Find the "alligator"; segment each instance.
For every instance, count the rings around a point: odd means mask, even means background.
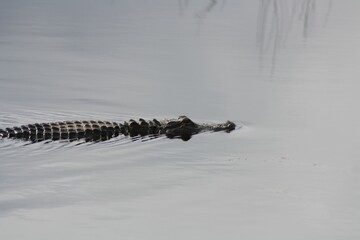
[[[164,135],[169,138],[180,138],[185,141],[189,140],[192,136],[201,132],[208,131],[216,132],[219,131],[231,132],[236,126],[233,122],[229,121],[219,124],[208,124],[204,123],[200,124],[194,122],[189,118],[185,116],[180,116],[176,119],[154,120],[145,120],[141,118],[137,121],[131,119],[122,123],[106,121],[83,121],[67,121],[44,123],[39,123],[24,125],[17,127],[2,129],[0,129],[0,138],[9,138],[27,140],[34,142],[38,142],[46,140],[78,140],[83,139],[86,141],[102,141],[119,136],[120,134],[131,137],[142,136],[155,136],[153,137]]]

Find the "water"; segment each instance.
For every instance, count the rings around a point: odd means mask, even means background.
[[[97,143],[60,142],[28,144],[14,140],[0,140],[0,239],[11,239],[265,239],[359,239],[360,193],[357,189],[360,169],[358,93],[359,86],[360,34],[357,26],[359,5],[358,1],[313,0],[285,1],[268,0],[256,1],[106,1],[20,1],[0,1],[0,128],[38,122],[83,119],[126,120],[130,118],[161,118],[187,115],[199,122],[221,122],[229,119],[245,126],[230,133],[210,133],[197,135],[187,142],[162,138],[148,141],[123,138]]]

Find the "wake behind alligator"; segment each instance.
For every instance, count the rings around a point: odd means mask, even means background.
[[[233,122],[229,121],[219,124],[201,124],[193,122],[191,119],[185,116],[181,116],[176,119],[154,120],[145,120],[141,118],[137,121],[131,119],[122,123],[106,121],[68,121],[30,124],[12,128],[0,129],[0,138],[9,138],[25,140],[36,142],[47,140],[78,140],[83,139],[86,141],[104,141],[121,135],[133,137],[140,136],[155,136],[153,137],[164,135],[170,138],[180,138],[185,141],[189,140],[193,135],[207,131],[221,131],[230,132],[235,129],[236,126]]]

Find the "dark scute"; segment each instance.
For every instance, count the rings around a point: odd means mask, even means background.
[[[18,127],[14,127],[14,131],[16,132],[15,137],[17,138],[21,138],[23,134],[22,129]]]
[[[69,135],[67,131],[61,131],[60,136],[61,139],[68,139],[68,137]]]
[[[45,132],[44,135],[44,139],[47,139],[45,140],[50,139],[52,138],[52,136],[51,132]]]
[[[52,136],[52,140],[59,140],[60,138],[60,133],[58,132],[53,132]]]
[[[0,129],[0,137],[4,137],[2,138],[8,137],[8,132],[2,129]]]
[[[86,128],[84,132],[84,136],[87,138],[90,138],[92,135],[92,130],[88,128]]]
[[[86,137],[85,136],[85,131],[78,131],[77,134],[79,139]]]
[[[11,137],[15,137],[15,133],[14,129],[10,128],[6,128],[7,132],[8,132],[8,136]]]
[[[93,134],[94,138],[97,137],[99,137],[101,134],[101,132],[99,128],[95,128],[94,130],[93,128]]]
[[[161,126],[161,124],[157,119],[153,119],[153,123],[157,126]]]
[[[22,133],[22,138],[27,139],[28,139],[30,135],[30,131],[28,127],[23,125],[22,127],[21,125]]]
[[[68,138],[71,139],[76,139],[77,138],[77,134],[75,130],[73,129],[69,129],[68,134],[69,135]]]

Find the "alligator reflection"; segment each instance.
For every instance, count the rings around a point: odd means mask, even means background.
[[[180,138],[185,141],[189,140],[194,135],[206,131],[222,131],[229,132],[235,129],[236,125],[232,122],[228,121],[220,124],[198,124],[194,122],[189,118],[185,116],[181,116],[176,119],[164,120],[145,120],[141,118],[137,121],[131,119],[122,123],[106,121],[70,121],[46,123],[40,123],[24,125],[19,127],[7,128],[4,130],[0,129],[0,137],[5,138],[12,138],[37,142],[48,140],[56,141],[57,140],[64,140],[73,141],[82,139],[87,142],[92,141],[105,141],[120,135],[135,137],[145,137],[156,138],[163,135],[169,138]]]

